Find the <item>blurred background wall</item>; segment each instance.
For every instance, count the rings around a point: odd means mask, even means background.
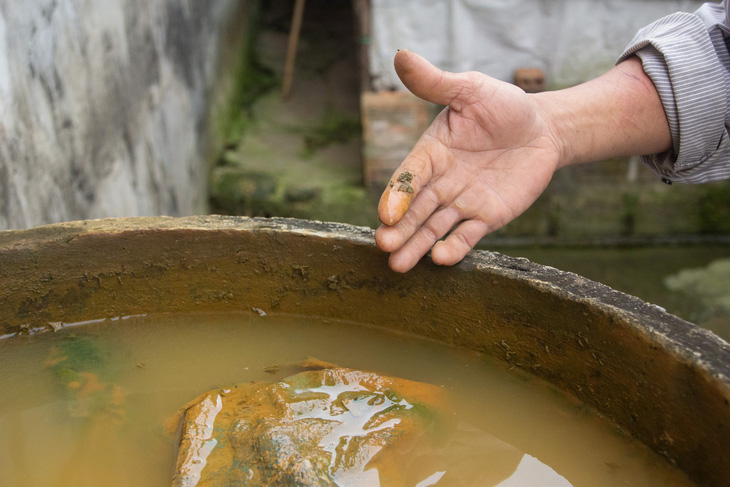
[[[380,191],[431,120],[423,113],[439,111],[406,92],[393,70],[393,55],[399,47],[418,52],[441,69],[457,72],[475,70],[512,83],[517,68],[538,68],[545,73],[547,89],[560,89],[592,79],[610,69],[638,30],[653,21],[676,11],[694,12],[704,2],[664,0],[370,0],[371,20],[367,37],[370,92],[362,98],[364,174],[367,186]],[[565,168],[557,172],[545,193],[526,213],[506,227],[487,237],[486,242],[504,244],[571,244],[652,243],[667,239],[674,242],[701,239],[705,241],[730,234],[730,184],[723,182],[700,185],[663,185],[656,174],[644,166],[638,157],[615,159]]]
[[[702,2],[666,0],[307,0],[292,95],[287,101],[276,98],[294,0],[149,0],[0,0],[0,229],[28,227],[58,221],[113,216],[201,214],[209,211],[209,169],[214,176],[210,191],[214,211],[346,220],[375,226],[374,204],[361,189],[376,195],[438,109],[390,91],[403,89],[391,68],[394,50],[405,47],[418,51],[440,67],[454,71],[479,70],[509,81],[516,68],[528,66],[544,69],[549,89],[588,80],[608,69],[639,27],[674,10],[692,11]],[[730,203],[723,188],[666,188],[634,159],[561,171],[545,197],[526,215],[499,235],[510,238],[654,235],[726,232],[730,227],[721,216]],[[348,140],[354,151],[330,154],[332,168],[347,168],[347,175],[338,179],[329,171],[315,177],[310,170],[319,157],[335,151],[339,140]],[[258,125],[271,157],[242,152],[233,158],[220,156],[245,146]],[[314,130],[335,143],[324,149],[307,150]],[[298,187],[281,189],[280,181],[299,170],[310,177],[292,177]],[[278,109],[278,125],[267,124],[266,106]],[[358,119],[362,120],[363,145],[358,147]],[[301,123],[319,123],[318,127],[292,128]],[[307,157],[299,157],[302,133]],[[587,207],[598,218],[580,217]],[[245,169],[240,185],[237,179],[238,166]],[[308,208],[333,208],[320,214]],[[259,175],[275,169],[270,179]]]
[[[235,28],[245,14],[246,0],[29,0],[0,0],[0,229],[23,228],[58,221],[112,216],[181,215],[207,211],[207,173],[205,161],[209,150],[205,122],[214,103],[214,85],[225,78],[223,40],[229,48],[241,43],[242,37]]]

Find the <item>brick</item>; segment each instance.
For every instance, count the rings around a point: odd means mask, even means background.
[[[382,191],[390,178],[430,123],[430,104],[407,92],[388,91],[390,92],[366,92],[361,95],[361,106],[363,133],[363,166],[365,183],[368,188],[377,191]]]

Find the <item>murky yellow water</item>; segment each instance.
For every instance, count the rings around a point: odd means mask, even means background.
[[[413,485],[538,486],[690,486],[686,479],[638,442],[628,441],[589,410],[538,381],[510,373],[482,357],[368,327],[300,317],[260,316],[253,313],[242,315],[147,316],[68,327],[56,333],[0,341],[0,473],[3,486],[164,486],[170,483],[175,460],[175,440],[164,433],[163,424],[179,407],[207,390],[248,381],[273,381],[292,373],[285,368],[275,373],[266,367],[313,357],[349,368],[367,370],[441,386],[459,399],[452,416],[472,438],[452,466],[425,474]],[[482,467],[486,462],[495,465],[492,474],[485,477]],[[483,471],[470,480],[463,479],[471,470]]]

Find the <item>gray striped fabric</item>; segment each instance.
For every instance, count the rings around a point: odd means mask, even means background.
[[[632,55],[638,56],[642,61],[645,72],[650,76],[660,95],[670,126],[674,149],[661,154],[642,156],[643,160],[664,179],[684,183],[697,183],[730,178],[730,137],[727,130],[730,125],[730,53],[726,36],[730,35],[730,11],[726,0],[719,4],[705,4],[693,14],[676,13],[663,18],[640,30],[620,58],[619,62]]]

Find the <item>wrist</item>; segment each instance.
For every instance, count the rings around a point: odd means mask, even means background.
[[[660,99],[651,80],[644,72],[640,61],[636,58],[629,58],[599,78],[568,89],[531,95],[536,105],[559,155],[558,167],[622,156],[660,153],[671,149],[672,143],[669,127]]]
[[[547,136],[552,142],[556,153],[558,154],[557,169],[575,163],[576,156],[574,152],[575,144],[570,141],[574,138],[575,130],[571,128],[571,114],[567,106],[564,105],[565,101],[562,93],[558,91],[553,92],[545,92],[529,95],[533,100],[544,125]]]

